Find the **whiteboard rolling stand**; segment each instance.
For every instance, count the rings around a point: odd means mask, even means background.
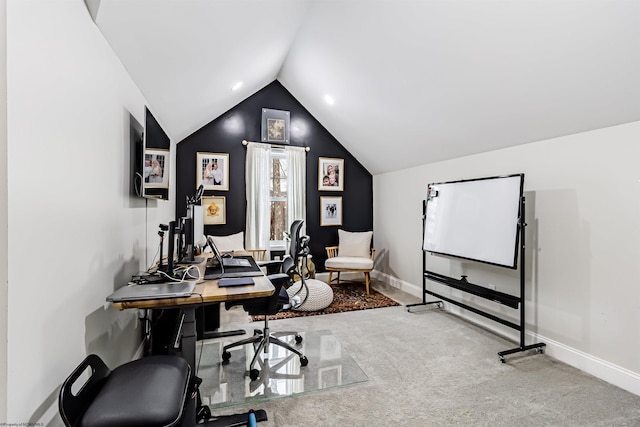
[[[519,331],[519,346],[512,349],[498,352],[498,356],[501,363],[505,363],[505,356],[516,353],[534,350],[538,353],[544,353],[545,343],[538,343],[527,345],[525,340],[525,227],[525,196],[519,195],[519,213],[517,225],[519,255],[520,255],[519,277],[520,283],[520,295],[516,296],[508,294],[469,282],[464,274],[459,280],[426,269],[426,253],[431,251],[423,250],[423,282],[422,303],[405,305],[410,313],[412,307],[434,304],[439,308],[443,308],[443,301],[456,305],[476,314]],[[440,283],[461,291],[502,304],[514,309],[519,309],[519,323],[515,323],[467,304],[439,294],[427,287],[427,281]],[[423,212],[423,231],[427,224],[427,201],[424,201]],[[427,294],[440,299],[435,301],[427,301]]]

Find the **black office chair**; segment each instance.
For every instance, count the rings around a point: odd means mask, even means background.
[[[300,241],[305,242],[299,235],[303,220],[295,220],[291,227],[291,252],[295,257],[287,256],[279,263],[280,272],[267,275],[276,290],[271,296],[244,300],[232,301],[225,303],[225,308],[229,309],[234,306],[241,304],[246,312],[251,315],[264,315],[264,327],[262,331],[256,330],[253,336],[224,346],[222,355],[223,363],[229,362],[231,356],[229,349],[247,344],[254,344],[255,353],[249,367],[249,373],[251,380],[256,380],[260,375],[260,370],[253,368],[259,360],[261,351],[268,354],[270,344],[274,344],[287,349],[300,357],[301,366],[305,366],[309,363],[305,355],[278,337],[294,335],[296,344],[302,343],[302,337],[299,333],[292,331],[270,333],[268,320],[270,315],[276,314],[284,308],[289,306],[289,296],[285,289],[293,284],[293,276],[296,271],[296,260],[300,252]],[[274,268],[271,262],[269,268]]]
[[[66,427],[116,427],[134,426],[141,427],[194,426],[223,427],[248,425],[251,419],[256,422],[267,421],[267,413],[263,410],[251,410],[245,413],[217,416],[212,417],[207,406],[200,406],[198,387],[201,380],[193,375],[187,361],[178,355],[155,355],[132,361],[110,370],[99,356],[91,354],[80,363],[62,384],[59,395],[59,412]],[[85,373],[89,373],[89,378],[85,380]]]
[[[92,354],[85,358],[64,382],[59,393],[59,412],[66,426],[106,427],[117,426],[173,426],[195,424],[196,416],[195,409],[196,403],[192,396],[191,371],[189,365],[183,358],[173,355],[160,355],[143,358],[122,365],[113,370],[109,369],[98,355]],[[89,377],[85,382],[83,374],[89,371]],[[79,385],[74,384],[79,378],[84,382]]]

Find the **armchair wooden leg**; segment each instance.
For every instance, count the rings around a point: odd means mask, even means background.
[[[328,285],[331,285],[333,272],[331,271],[329,271],[329,274]]]
[[[370,292],[369,293],[370,277],[369,272],[364,272],[365,283],[366,287],[366,292],[368,296]]]

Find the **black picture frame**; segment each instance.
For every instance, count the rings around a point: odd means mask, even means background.
[[[261,128],[262,142],[270,142],[286,144],[290,144],[290,112],[288,111],[263,108],[262,111],[262,126]]]

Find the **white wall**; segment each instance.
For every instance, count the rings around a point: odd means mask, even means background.
[[[42,422],[46,425],[60,425],[57,411],[58,387],[75,366],[89,353],[98,353],[111,366],[130,360],[140,346],[140,328],[134,311],[117,312],[105,303],[105,297],[150,262],[158,244],[158,224],[167,222],[174,217],[175,192],[170,201],[146,201],[129,197],[129,113],[143,123],[144,98],[94,24],[82,0],[11,1],[7,6],[8,192],[8,334],[7,423]]]
[[[543,341],[547,343],[548,354],[640,395],[640,303],[640,167],[640,122],[627,124],[447,161],[429,164],[427,158],[423,166],[374,177],[374,231],[376,248],[380,251],[377,267],[381,276],[389,276],[396,285],[420,296],[422,283],[422,218],[422,203],[428,183],[525,172],[525,195],[527,208],[526,299],[528,343]],[[518,276],[516,271],[428,255],[427,268],[456,278],[465,273],[472,282],[496,285],[499,290],[518,295]],[[477,303],[503,316],[511,317],[519,312],[439,288],[443,292]],[[469,315],[472,319],[488,326],[502,334],[518,337],[515,331],[479,316]],[[461,312],[458,307],[447,304],[455,312]],[[508,348],[495,348],[497,352]]]

